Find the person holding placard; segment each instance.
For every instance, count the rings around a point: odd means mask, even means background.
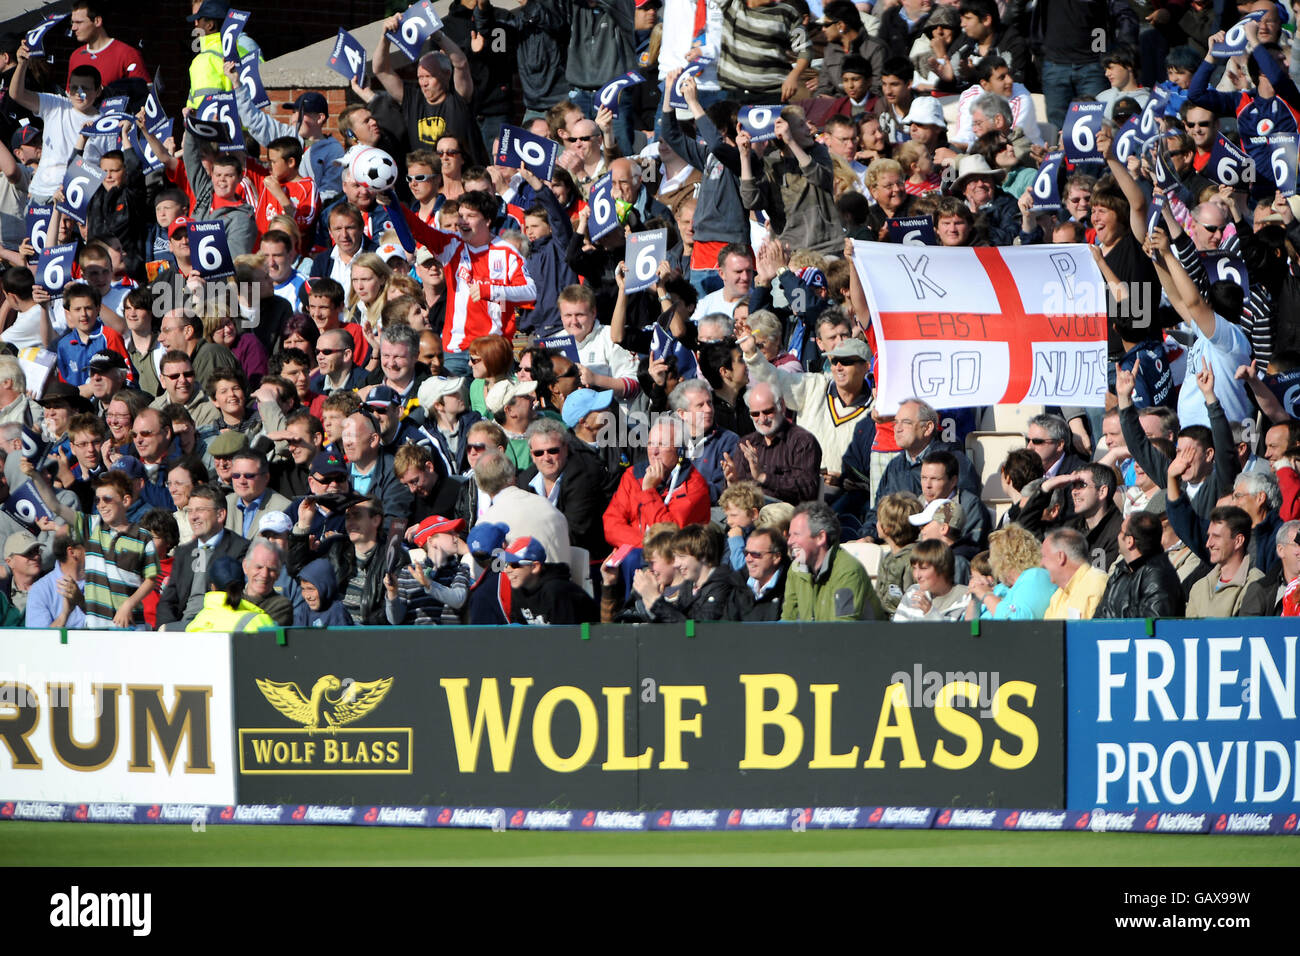
[[[474,165],[485,165],[488,159],[481,137],[477,133],[471,103],[475,91],[467,57],[445,32],[440,30],[432,38],[442,52],[431,52],[419,58],[415,82],[402,82],[392,65],[389,34],[399,31],[401,15],[394,15],[387,19],[373,58],[374,74],[401,110],[405,122],[409,145],[412,149],[435,148],[443,135],[455,135]]]
[[[62,185],[67,165],[73,158],[81,130],[99,114],[96,103],[102,91],[102,80],[98,70],[91,66],[76,67],[70,73],[66,96],[32,92],[27,87],[30,53],[25,42],[20,45],[17,56],[18,64],[10,80],[7,96],[16,104],[40,116],[43,122],[41,159],[28,189],[34,201],[41,204],[49,202]],[[102,150],[98,137],[91,137],[81,157],[88,163],[97,163]]]
[[[222,0],[204,0],[187,19],[199,34],[198,51],[189,66],[189,94],[186,107],[196,108],[204,97],[214,93],[230,91],[239,83],[233,83],[225,73],[221,31],[230,7]],[[242,57],[259,49],[257,45],[241,32],[236,43],[235,55]]]
[[[740,153],[740,190],[745,209],[765,211],[780,239],[794,249],[808,249],[825,254],[836,254],[843,249],[844,236],[833,194],[833,165],[826,147],[814,141],[801,107],[789,106],[782,109],[773,126],[779,149],[769,149],[762,159],[762,169],[755,170],[750,150],[751,136],[742,129],[736,135],[736,145]]]

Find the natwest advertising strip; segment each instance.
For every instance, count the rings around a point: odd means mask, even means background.
[[[64,645],[58,631],[0,630],[0,788],[7,799],[97,804],[111,802],[233,804],[235,795],[232,737],[231,659],[228,635],[204,633],[182,635],[142,632],[70,632]]]
[[[1273,816],[1293,815],[1300,806],[1300,726],[1297,716],[1297,643],[1300,627],[1293,619],[1254,618],[1223,620],[1160,620],[1150,636],[1143,621],[1072,623],[1067,627],[1069,707],[1068,805],[1108,810],[1215,811],[1215,831],[1268,829]]]

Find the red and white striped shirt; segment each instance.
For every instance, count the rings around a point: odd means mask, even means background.
[[[429,227],[411,210],[403,208],[403,213],[417,242],[432,251],[444,267],[448,300],[443,332],[443,349],[449,353],[466,351],[471,341],[483,335],[498,334],[510,339],[516,330],[516,305],[532,303],[536,297],[536,285],[518,251],[506,242],[494,238],[486,246],[472,247],[457,235]],[[469,295],[473,284],[478,285],[479,301],[473,301]]]

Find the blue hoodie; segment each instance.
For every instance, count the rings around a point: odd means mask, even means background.
[[[295,602],[293,627],[315,627],[352,626],[354,622],[338,596],[338,586],[332,566],[325,557],[308,563],[299,574],[299,580],[313,584],[319,592],[321,611],[313,611],[301,597]]]

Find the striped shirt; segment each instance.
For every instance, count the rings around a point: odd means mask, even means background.
[[[98,515],[88,516],[89,530],[83,529],[86,553],[85,574],[85,601],[86,627],[90,629],[106,629],[115,627],[113,620],[117,611],[135,592],[146,578],[158,578],[160,570],[151,534],[133,522],[121,534],[105,527]],[[146,624],[142,605],[137,605],[133,612],[132,623],[134,627]]]
[[[795,59],[811,58],[811,44],[799,12],[791,6],[781,3],[750,9],[743,0],[723,0],[720,4],[724,18],[720,59],[718,63],[718,79],[723,88],[738,90],[774,91],[781,87],[793,64],[786,52],[792,51]]]

